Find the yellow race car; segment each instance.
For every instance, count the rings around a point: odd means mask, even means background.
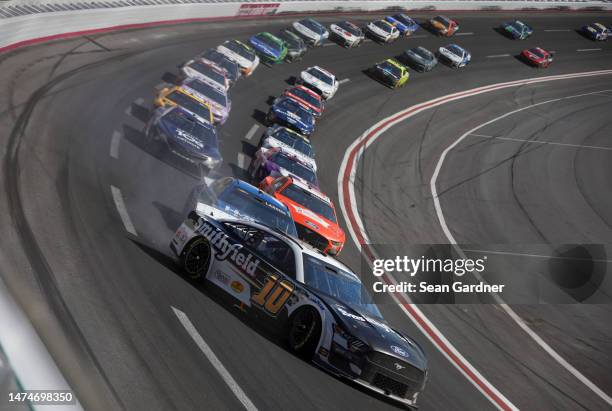
[[[409,73],[407,68],[395,59],[390,58],[376,64],[368,70],[371,76],[387,86],[393,89],[401,87],[405,85],[409,78]]]
[[[194,95],[189,93],[183,88],[179,86],[168,88],[164,88],[159,92],[154,101],[154,105],[157,107],[163,107],[180,106],[199,120],[205,123],[213,123],[214,120],[210,105],[205,101]]]

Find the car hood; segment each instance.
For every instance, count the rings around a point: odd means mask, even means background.
[[[292,216],[296,222],[334,241],[344,242],[345,240],[344,233],[338,225],[319,215],[311,210],[304,207],[299,204],[292,201],[286,201],[287,204],[290,210]]]
[[[203,138],[192,134],[176,127],[172,124],[162,120],[159,124],[160,128],[169,140],[186,150],[195,153],[210,156],[216,158],[221,158],[218,148],[218,143],[216,138],[212,136],[207,136]]]
[[[312,128],[314,125],[314,118],[307,116],[301,117],[301,116],[289,110],[288,108],[280,106],[273,106],[272,109],[276,115],[280,116],[285,119],[295,124],[298,124],[305,128]]]
[[[388,355],[409,363],[422,371],[427,371],[427,358],[422,348],[413,340],[408,337],[401,334],[392,328],[382,319],[377,319],[363,310],[348,306],[337,299],[322,293],[316,294],[325,302],[335,315],[336,320],[346,332],[366,343],[371,349]]]

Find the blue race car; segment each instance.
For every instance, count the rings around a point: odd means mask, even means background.
[[[524,40],[533,34],[533,28],[518,20],[514,21],[508,22],[501,24],[501,29],[506,35],[515,40]]]
[[[417,22],[408,16],[401,13],[390,16],[385,17],[385,20],[389,23],[393,25],[397,28],[401,35],[407,36],[411,35],[418,30],[419,26]]]
[[[261,32],[250,37],[249,41],[256,52],[264,61],[273,64],[281,63],[285,58],[288,52],[288,50],[283,40],[280,39],[268,32]]]
[[[195,210],[199,215],[212,217],[216,219],[221,218],[238,219],[242,221],[257,222],[296,238],[298,236],[295,224],[288,207],[270,195],[246,182],[232,177],[222,177],[210,184],[202,184],[195,187],[192,191],[189,199],[185,205],[184,214],[187,215],[191,210]]]
[[[170,151],[176,155],[203,168],[214,169],[221,164],[222,158],[219,150],[217,132],[212,123],[201,121],[180,106],[162,107],[155,110],[146,128],[146,134],[151,141],[162,141],[166,143]]]
[[[314,132],[315,119],[312,113],[305,109],[296,101],[288,97],[283,96],[275,100],[268,113],[266,119],[268,125],[278,124],[284,126],[286,126],[306,136],[310,136]]]
[[[593,24],[586,25],[582,27],[583,34],[592,40],[597,41],[604,41],[612,35],[612,29],[608,29],[607,27],[600,23],[591,23]]]

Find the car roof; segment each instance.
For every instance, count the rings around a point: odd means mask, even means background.
[[[321,96],[310,89],[302,85],[295,85],[295,86],[288,88],[287,91],[289,91],[293,89],[299,89],[304,91],[310,95],[321,100]]]
[[[254,186],[244,181],[239,179],[233,178],[232,186],[243,189],[245,191],[249,194],[261,200],[265,200],[267,202],[272,204],[277,207],[286,211],[288,211],[288,207],[277,199]]]
[[[306,69],[307,72],[310,69],[315,69],[333,78],[335,78],[335,77],[332,73],[327,70],[322,68],[319,66],[312,66]]]

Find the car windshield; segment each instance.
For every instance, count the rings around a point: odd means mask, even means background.
[[[243,217],[250,218],[260,223],[277,229],[291,236],[297,237],[297,231],[294,223],[288,210],[280,208],[276,205],[270,202],[251,194],[239,187],[236,187],[226,190],[219,196],[218,200],[225,203],[222,207],[231,214],[237,214],[237,217]]]
[[[190,117],[180,110],[173,110],[166,114],[163,119],[178,129],[182,130],[197,138],[199,140],[205,144],[216,145],[217,139],[216,132],[212,126],[203,124]]]
[[[320,259],[310,255],[303,254],[304,272],[304,283],[320,292],[337,299],[341,303],[346,304],[360,313],[369,315],[382,320],[382,315],[366,290],[362,283],[351,274],[327,263]]]
[[[431,59],[433,58],[433,54],[428,50],[423,47],[418,47],[411,50],[418,55],[426,59]]]
[[[397,78],[401,77],[401,70],[396,66],[387,61],[385,61],[378,64],[378,65],[380,69],[386,71],[392,75]]]
[[[375,21],[373,24],[377,27],[387,32],[391,32],[393,26],[383,21],[379,20],[380,21]]]
[[[438,16],[434,18],[434,21],[436,21],[444,25],[444,26],[448,26],[450,25],[450,21],[446,18],[442,16]]]
[[[213,62],[221,67],[228,73],[228,77],[233,80],[237,79],[239,75],[239,69],[238,65],[228,59],[220,53],[215,50],[208,50],[201,56],[204,58]]]
[[[402,23],[406,25],[411,25],[414,23],[411,18],[403,14],[397,14],[393,16],[391,16]]]
[[[278,237],[258,228],[245,224],[230,222],[224,222],[223,224],[229,231],[237,237],[248,247],[257,253],[260,258],[262,258],[277,269],[290,277],[295,278],[295,256],[293,251],[289,245]]]
[[[336,215],[331,205],[327,202],[310,192],[294,184],[290,184],[279,193],[307,209],[308,209],[334,223],[337,223]]]
[[[459,46],[452,44],[454,45],[450,45],[446,48],[454,54],[458,56],[462,56],[463,55],[463,51]]]
[[[255,55],[253,51],[252,51],[242,44],[236,41],[226,41],[223,45],[224,47],[251,61],[255,60]]]
[[[298,48],[302,46],[302,44],[301,39],[294,34],[286,30],[283,30],[277,34],[277,38],[278,37],[284,41],[291,47],[296,47]]]
[[[307,156],[312,158],[314,155],[312,147],[309,142],[295,133],[290,131],[285,128],[279,128],[272,136],[279,141]]]
[[[316,175],[313,170],[309,167],[297,161],[293,158],[288,157],[287,155],[282,152],[277,152],[270,157],[270,160],[276,164],[280,167],[312,184],[317,184],[317,180]]]
[[[184,108],[188,111],[206,120],[206,121],[210,121],[211,117],[211,113],[208,107],[186,94],[177,90],[175,90],[166,96],[166,100],[167,99]]]
[[[525,27],[524,23],[523,23],[519,21],[514,21],[514,23],[513,24],[516,29],[520,31]]]
[[[321,100],[315,96],[300,88],[295,87],[289,90],[290,93],[295,96],[307,102],[313,106],[320,109],[322,104]]]
[[[225,77],[222,73],[215,69],[211,66],[200,61],[194,61],[188,66],[200,73],[204,76],[220,84],[225,84]]]
[[[227,97],[225,93],[217,88],[212,86],[205,82],[195,79],[194,79],[185,84],[186,86],[191,88],[205,96],[207,98],[219,104],[224,107],[227,105]]]
[[[338,26],[342,28],[344,30],[355,36],[359,36],[361,35],[361,31],[358,27],[351,23],[347,21],[345,21],[338,24]]]
[[[282,47],[282,42],[270,36],[263,33],[260,33],[254,36],[257,39],[268,46],[269,46],[277,51],[281,49]]]
[[[333,79],[329,76],[326,74],[315,68],[311,68],[307,70],[309,74],[318,79],[329,85],[333,85]]]
[[[529,50],[530,52],[540,58],[544,58],[545,57],[544,53],[540,50],[536,48],[534,48]]]
[[[300,21],[300,25],[301,24],[317,34],[322,34],[326,31],[325,27],[316,21],[312,19],[305,19]]]

